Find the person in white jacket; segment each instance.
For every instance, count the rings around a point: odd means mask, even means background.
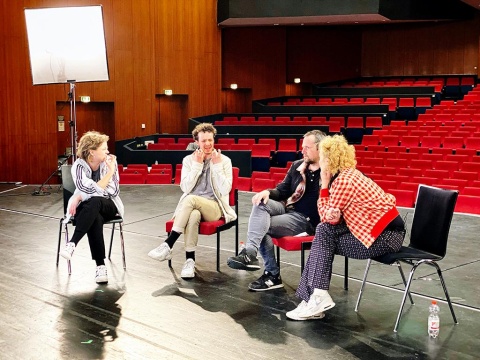
[[[77,159],[72,166],[71,171],[73,180],[76,188],[68,203],[66,217],[74,216],[75,222],[75,230],[73,236],[59,254],[70,261],[77,244],[86,234],[88,238],[92,257],[96,264],[96,283],[108,283],[107,270],[105,264],[105,247],[103,233],[103,223],[112,219],[118,214],[124,217],[124,207],[119,195],[119,178],[116,157],[109,153],[107,143],[110,137],[95,131],[89,131],[82,136],[79,142],[77,152]]]
[[[181,272],[181,277],[187,279],[195,277],[195,252],[198,241],[198,232],[200,220],[214,221],[224,217],[226,222],[234,221],[238,216],[229,204],[229,194],[231,190],[233,177],[231,160],[214,147],[214,139],[217,132],[213,125],[209,123],[201,123],[194,128],[192,134],[199,148],[183,159],[182,166],[180,187],[183,192],[173,216],[174,221],[171,233],[163,243],[148,253],[151,258],[160,261],[170,260],[172,256],[172,249],[176,241],[184,233],[186,260]]]

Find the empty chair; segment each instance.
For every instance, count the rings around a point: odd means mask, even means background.
[[[215,140],[216,144],[218,145],[231,144],[235,143],[235,139],[230,137],[228,138],[219,138]]]
[[[460,165],[460,170],[470,172],[475,172],[480,173],[480,162],[462,162]]]
[[[253,144],[251,151],[252,171],[269,171],[270,163],[271,145],[267,144]]]
[[[380,141],[380,136],[376,135],[364,135],[362,141],[362,145],[368,146],[371,145],[378,145]]]
[[[364,121],[362,117],[348,117],[347,120],[347,128],[364,128]]]
[[[251,150],[251,146],[249,144],[243,143],[236,143],[234,144],[230,144],[230,150],[245,151],[249,151]]]
[[[437,148],[441,146],[441,137],[439,136],[423,136],[421,140],[421,145],[422,147],[426,147],[430,149],[435,148]]]
[[[480,137],[470,137],[465,139],[465,148],[470,149],[474,149],[478,151],[480,151]]]
[[[123,185],[139,184],[143,184],[145,183],[145,179],[147,174],[137,173],[125,173],[124,171],[120,177],[120,184]]]
[[[415,148],[419,146],[420,146],[420,136],[403,136],[400,138],[400,142],[402,145],[407,147],[407,149]]]
[[[158,164],[152,164],[150,171],[158,169],[165,170],[170,170],[171,173],[173,168],[172,165],[173,164],[162,164],[156,163]]]
[[[280,138],[278,143],[278,147],[276,157],[277,162],[279,167],[284,167],[288,161],[293,161],[297,159],[298,147],[297,143],[297,139],[285,138]]]
[[[188,144],[178,143],[170,143],[165,145],[167,145],[167,150],[186,150]]]
[[[431,108],[432,106],[432,97],[417,97],[415,101],[415,111],[416,117],[417,115],[425,113],[426,109]]]
[[[253,138],[240,138],[242,139],[238,139],[237,143],[240,144],[247,144],[250,148],[251,150],[252,145],[255,144],[255,139]]]
[[[160,137],[159,139],[158,137],[157,143],[160,144],[166,144],[175,143],[175,138],[171,137]]]
[[[454,171],[452,175],[453,178],[458,179],[463,179],[469,181],[471,181],[480,180],[479,177],[479,173],[477,172],[469,172],[465,171],[461,170],[463,171]]]
[[[267,189],[271,189],[275,188],[275,182],[273,179],[267,178],[258,178],[254,181],[252,181],[252,191],[254,192],[258,192]]]
[[[252,171],[251,176],[252,182],[254,182],[258,179],[262,178],[263,179],[270,179],[271,176],[269,172],[259,171]]]
[[[466,213],[471,214],[475,214],[480,215],[480,196],[467,195],[461,194],[463,195],[459,195],[455,209],[456,212]]]
[[[454,149],[454,150],[463,148],[464,144],[464,139],[461,137],[455,137],[451,136],[453,137],[445,137],[443,141],[443,148],[445,148]]]
[[[450,176],[452,176],[454,171],[457,171],[459,168],[459,163],[455,161],[437,161],[435,164],[435,169],[440,170],[445,170],[449,171]]]
[[[455,186],[459,189],[460,192],[464,191],[462,190],[469,185],[469,181],[468,180],[460,179],[455,179],[449,178],[451,179],[443,179],[441,182],[442,185],[446,185]]]
[[[462,195],[479,196],[480,196],[480,188],[478,187],[465,187],[463,190]]]
[[[150,143],[147,145],[147,149],[150,150],[166,150],[167,146],[167,144],[165,143]]]
[[[166,173],[150,173],[146,175],[145,179],[145,183],[148,184],[171,184],[172,182],[172,178],[171,173],[166,174]]]
[[[237,182],[238,190],[241,191],[251,191],[251,183],[252,181],[250,177],[238,177],[238,184]]]
[[[259,138],[258,140],[258,144],[268,144],[270,149],[271,154],[272,153],[275,152],[277,147],[276,144],[276,139],[272,138]]]
[[[373,134],[373,130],[376,129],[382,129],[383,125],[382,117],[378,116],[367,116],[365,120],[365,134]]]
[[[395,196],[396,200],[396,206],[403,207],[413,208],[414,207],[415,199],[415,192],[410,190],[398,189],[391,188],[387,192]]]
[[[399,140],[397,136],[395,135],[385,135],[381,137],[381,145],[383,145],[387,147],[394,146],[398,146],[399,144]]]

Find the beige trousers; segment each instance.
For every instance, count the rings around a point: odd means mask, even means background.
[[[208,199],[195,195],[187,195],[181,202],[174,220],[172,230],[176,232],[184,234],[185,250],[186,252],[195,251],[198,241],[198,234],[199,224],[202,219],[205,221],[212,221],[219,220],[222,216],[222,211],[217,201]]]

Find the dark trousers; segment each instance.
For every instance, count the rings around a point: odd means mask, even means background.
[[[75,231],[72,237],[71,241],[77,244],[84,235],[87,234],[92,257],[93,260],[105,260],[105,248],[103,232],[103,223],[114,218],[117,213],[117,209],[113,201],[110,199],[102,197],[93,197],[88,200],[80,203],[76,210],[75,219]]]

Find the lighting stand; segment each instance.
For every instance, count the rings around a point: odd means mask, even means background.
[[[46,186],[50,180],[54,175],[59,173],[60,170],[61,172],[61,167],[66,163],[67,163],[71,155],[69,155],[59,163],[57,169],[52,172],[49,177],[45,180],[43,184],[38,187],[40,188],[36,188],[32,194],[34,196],[44,196],[49,195],[52,193],[48,191],[45,191]],[[51,185],[48,185],[48,189],[51,189]],[[60,185],[59,190],[61,186],[62,185]]]
[[[75,98],[76,100],[75,91],[76,86],[75,84],[75,80],[66,80],[70,85],[70,90],[68,94],[70,103],[70,123],[69,121],[71,140],[71,147],[72,165],[76,158],[77,137],[76,120],[76,105]]]
[[[60,162],[57,168],[45,181],[39,188],[35,189],[32,195],[35,196],[44,196],[52,194],[48,191],[45,191],[45,187],[52,177],[60,171],[62,166],[72,157],[72,165],[76,159],[77,138],[76,123],[76,114],[75,91],[75,80],[66,80],[70,85],[70,89],[68,95],[70,103],[70,119],[69,123],[71,136],[71,154],[68,154],[66,158]],[[50,190],[52,188],[48,185]]]

